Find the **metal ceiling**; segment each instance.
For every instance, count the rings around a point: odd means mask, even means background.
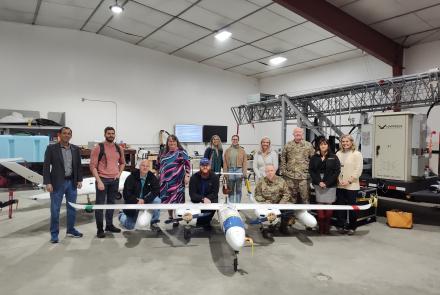
[[[0,20],[72,29],[103,35],[120,40],[230,71],[257,78],[261,78],[318,66],[325,64],[365,55],[360,49],[278,4],[267,0],[118,0],[125,10],[121,15],[113,15],[108,6],[115,4],[115,0],[0,0]],[[419,0],[415,1],[393,0],[330,0],[329,2],[347,13],[404,46],[440,39],[440,1]],[[213,36],[222,29],[232,32],[232,39],[219,43]],[[267,64],[270,58],[282,54],[288,60],[280,66],[276,67]]]

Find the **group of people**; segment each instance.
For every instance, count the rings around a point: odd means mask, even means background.
[[[254,160],[254,169],[257,177],[262,177],[257,182],[255,190],[255,199],[259,202],[272,203],[309,203],[309,189],[311,181],[314,188],[317,204],[355,205],[357,196],[360,189],[359,178],[362,174],[363,166],[362,154],[357,150],[352,136],[347,134],[340,137],[341,148],[336,154],[332,153],[328,139],[324,137],[318,137],[314,146],[303,139],[303,129],[295,128],[293,132],[294,139],[286,144],[282,150],[280,167],[279,171],[280,177],[275,174],[277,163],[271,155],[263,145],[267,138],[263,138],[261,142],[261,149]],[[356,216],[353,210],[346,211],[318,210],[317,214],[319,233],[324,234],[329,234],[331,226],[331,220],[334,214],[336,218],[336,226],[338,231],[343,234],[353,235],[356,229]],[[281,220],[280,231],[286,231],[287,219]],[[266,154],[266,159],[273,161],[268,163],[257,158]],[[264,166],[264,174],[261,172]]]
[[[350,135],[344,135],[341,139],[342,149],[335,155],[331,154],[328,141],[324,138],[319,139],[316,151],[310,143],[304,140],[302,128],[296,128],[293,133],[294,139],[286,144],[282,151],[280,165],[278,155],[271,147],[271,140],[267,137],[262,138],[259,150],[254,154],[253,169],[256,179],[255,198],[258,202],[275,203],[308,203],[310,178],[315,188],[317,203],[355,204],[357,192],[359,188],[359,177],[362,171],[362,155],[356,151],[353,139]],[[242,195],[242,179],[247,176],[247,154],[239,144],[239,135],[233,135],[231,139],[232,143],[224,152],[219,135],[213,136],[200,162],[200,170],[191,176],[190,158],[175,135],[169,135],[165,145],[158,157],[158,177],[150,171],[148,159],[139,162],[139,169],[133,172],[125,180],[123,194],[124,201],[129,204],[164,203],[185,203],[185,186],[189,186],[190,199],[194,203],[205,203],[218,202],[219,176],[223,171],[229,191],[228,196],[229,202],[240,203]],[[79,147],[71,144],[72,131],[68,126],[60,129],[60,141],[47,147],[43,169],[44,183],[51,196],[51,211],[50,230],[52,243],[58,243],[59,227],[59,213],[64,194],[67,201],[67,235],[78,238],[84,236],[75,227],[75,210],[68,202],[76,203],[77,189],[81,188],[83,179]],[[92,150],[90,158],[90,170],[96,181],[96,204],[114,204],[119,187],[119,179],[125,167],[124,149],[115,143],[115,128],[107,127],[104,131],[105,141],[99,144]],[[105,238],[107,232],[117,233],[122,230],[113,225],[113,210],[105,210],[105,227],[103,210],[95,210],[95,216],[98,238]],[[356,217],[350,212],[349,219],[345,218],[347,212],[337,212],[338,226],[341,232],[354,233]],[[121,225],[127,229],[134,229],[138,214],[137,210],[123,210],[117,215]],[[320,233],[328,233],[330,226],[331,210],[318,212],[319,229]],[[208,230],[215,211],[206,211],[196,222]],[[159,219],[159,211],[155,210],[151,220],[151,226],[155,226]],[[175,220],[171,209],[168,219]],[[178,222],[174,221],[172,226],[178,226]],[[281,176],[275,175],[278,168]]]

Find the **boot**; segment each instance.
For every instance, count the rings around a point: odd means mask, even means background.
[[[324,229],[323,234],[329,235],[330,234],[331,220],[330,218],[327,218],[323,220],[323,225]]]
[[[273,239],[273,233],[269,231],[271,230],[265,228],[265,229],[262,230],[262,234],[265,239]]]
[[[323,235],[325,231],[325,227],[324,220],[318,220],[318,230],[319,234]]]
[[[323,210],[318,210],[317,220],[318,224],[318,230],[320,234],[324,234],[325,228],[324,229],[325,223],[325,211]]]
[[[280,233],[287,235],[289,233],[288,230],[288,221],[284,219],[282,219],[280,225],[279,229]]]
[[[331,221],[333,214],[333,210],[327,210],[325,217],[325,229],[324,233],[328,235],[329,234],[330,234],[331,223],[332,219]]]

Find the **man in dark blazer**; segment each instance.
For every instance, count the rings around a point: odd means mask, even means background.
[[[77,193],[77,189],[81,188],[83,179],[81,165],[81,159],[79,147],[69,143],[72,136],[72,130],[68,127],[62,127],[60,130],[60,139],[59,143],[49,145],[46,150],[43,168],[43,182],[46,186],[46,190],[50,192],[51,206],[51,219],[50,223],[51,243],[58,243],[59,225],[59,217],[60,209],[64,195],[66,196],[67,218],[67,235],[79,238],[84,235],[74,228],[76,211],[68,202],[76,203]]]

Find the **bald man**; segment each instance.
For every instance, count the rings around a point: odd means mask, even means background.
[[[123,196],[125,204],[159,204],[162,202],[159,198],[159,182],[155,175],[149,170],[149,160],[142,160],[139,165],[139,169],[135,171],[128,176],[124,183]],[[135,227],[139,211],[140,210],[124,210],[119,213],[119,221],[124,228],[131,230]],[[151,226],[154,228],[159,220],[160,210],[153,210],[153,214],[151,222]]]
[[[303,129],[297,127],[293,131],[293,135],[294,139],[286,144],[283,149],[281,159],[280,171],[289,188],[292,198],[292,202],[297,203],[302,203],[306,204],[309,203],[309,181],[310,177],[309,172],[309,158],[314,155],[315,151],[311,143],[304,140],[304,134]]]

